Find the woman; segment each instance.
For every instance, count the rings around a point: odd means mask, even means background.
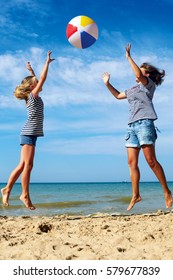
[[[155,67],[147,63],[143,63],[140,67],[135,63],[130,54],[131,45],[129,44],[126,48],[126,57],[128,60],[136,78],[137,85],[130,89],[123,92],[120,92],[113,87],[109,82],[110,78],[110,73],[105,72],[102,77],[105,84],[114,97],[119,100],[127,98],[129,103],[130,113],[126,140],[126,144],[128,159],[128,163],[130,171],[130,175],[132,184],[132,197],[129,205],[127,210],[131,210],[136,203],[141,201],[141,198],[139,190],[140,172],[138,165],[138,160],[141,148],[147,162],[161,184],[164,192],[165,202],[167,208],[171,208],[173,201],[172,196],[167,184],[163,168],[157,160],[155,152],[155,143],[157,136],[154,124],[154,122],[157,118],[152,101],[154,93],[156,86],[160,85],[163,81],[163,77],[165,76],[165,71],[160,71]]]
[[[22,174],[21,182],[22,186],[22,193],[20,199],[29,210],[35,210],[35,207],[32,203],[29,192],[30,175],[32,170],[35,152],[37,137],[43,136],[43,120],[44,116],[43,113],[44,107],[43,102],[39,94],[42,90],[43,85],[47,77],[49,65],[54,59],[50,57],[52,52],[50,50],[47,54],[47,58],[38,82],[37,78],[36,80],[35,74],[30,64],[31,63],[27,63],[27,68],[30,72],[31,76],[27,76],[27,77],[23,79],[20,85],[16,87],[14,94],[16,98],[20,99],[25,100],[27,110],[28,118],[26,123],[22,130],[21,135],[21,145],[22,145],[20,162],[17,166],[12,172],[9,178],[7,185],[1,190],[2,196],[2,201],[4,206],[9,206],[9,197],[14,184],[21,174]]]

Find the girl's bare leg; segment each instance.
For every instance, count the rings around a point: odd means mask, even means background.
[[[35,146],[31,145],[23,145],[22,151],[25,164],[23,169],[21,182],[22,184],[22,193],[20,197],[20,199],[28,209],[33,210],[35,210],[35,206],[32,204],[29,193],[29,190],[30,176],[33,166],[34,157],[35,153]]]
[[[127,148],[128,159],[128,163],[130,172],[130,176],[132,185],[132,198],[129,205],[127,209],[128,211],[132,209],[135,204],[140,201],[141,201],[141,198],[139,193],[139,189],[140,173],[138,166],[138,160],[140,149],[138,148]]]
[[[163,169],[159,162],[158,162],[156,158],[155,149],[154,145],[146,145],[142,147],[143,152],[147,162],[159,181],[162,186],[164,192],[165,202],[167,208],[171,208],[173,203],[173,200],[170,189],[168,187],[166,180],[165,174]]]
[[[2,201],[4,206],[9,206],[9,197],[14,184],[21,174],[22,172],[22,193],[20,197],[20,199],[24,204],[25,206],[31,210],[35,210],[35,206],[32,204],[29,193],[29,188],[31,169],[32,171],[34,157],[35,151],[35,147],[31,145],[23,145],[22,148],[21,153],[21,157],[19,165],[14,169],[9,178],[7,185],[3,188],[1,189],[2,197]]]
[[[2,201],[4,206],[9,206],[9,197],[12,189],[14,185],[14,184],[17,180],[21,174],[23,170],[24,166],[23,156],[22,154],[22,150],[21,152],[21,156],[20,161],[18,165],[12,172],[9,178],[7,185],[3,188],[1,190],[2,197]]]

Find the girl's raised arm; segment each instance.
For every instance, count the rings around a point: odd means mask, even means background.
[[[32,91],[33,95],[36,97],[37,97],[39,93],[42,89],[44,83],[47,77],[48,70],[49,66],[50,63],[56,59],[50,57],[52,52],[53,51],[48,51],[47,56],[47,58],[45,64],[41,73],[40,78],[36,86]]]

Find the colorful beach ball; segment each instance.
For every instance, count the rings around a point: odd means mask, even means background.
[[[96,23],[90,18],[86,16],[82,15],[80,16],[74,17],[68,24],[66,30],[66,35],[70,44],[77,48],[81,48],[84,49],[89,47],[95,43],[98,38],[98,28]]]

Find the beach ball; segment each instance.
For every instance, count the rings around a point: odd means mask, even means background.
[[[95,43],[98,38],[98,28],[96,23],[90,18],[86,16],[82,15],[78,16],[77,16],[70,20],[70,21],[67,26],[66,31],[66,35],[68,40],[70,44],[77,48],[81,48],[84,49],[89,47]]]

